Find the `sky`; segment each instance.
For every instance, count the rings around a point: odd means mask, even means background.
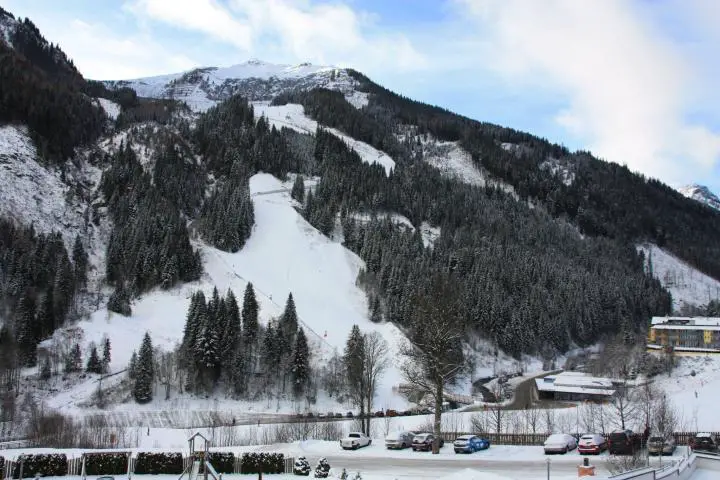
[[[96,79],[125,79],[179,72],[199,66],[229,66],[254,58],[273,63],[295,64],[303,62],[356,68],[383,86],[414,99],[441,106],[469,117],[527,131],[573,149],[583,149],[676,187],[692,183],[704,184],[720,194],[720,92],[715,83],[720,75],[720,0],[151,0],[63,0],[61,9],[57,0],[4,0],[2,6],[17,16],[30,18],[50,42],[58,43],[86,77]]]

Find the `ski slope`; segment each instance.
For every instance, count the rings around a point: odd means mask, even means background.
[[[637,245],[638,250],[644,252],[646,260],[646,270],[648,258],[652,259],[653,274],[672,295],[674,309],[679,309],[684,303],[698,306],[705,305],[711,300],[720,298],[720,281],[702,273],[665,250],[652,244]]]
[[[201,281],[187,284],[170,291],[154,291],[139,298],[132,305],[132,316],[126,318],[101,308],[88,319],[77,324],[84,353],[91,342],[99,344],[106,335],[116,347],[112,350],[111,371],[116,372],[126,368],[134,349],[138,348],[145,332],[149,332],[155,346],[166,351],[175,348],[181,340],[187,310],[192,292],[201,288],[208,296],[215,285],[222,294],[230,288],[241,300],[248,281],[253,283],[260,307],[260,318],[263,323],[281,314],[288,294],[293,293],[299,318],[315,350],[315,354],[327,358],[334,350],[342,351],[352,326],[357,323],[364,332],[377,331],[388,341],[392,365],[383,378],[375,399],[377,408],[407,409],[407,401],[392,392],[401,379],[395,360],[403,334],[392,324],[373,324],[368,319],[368,307],[365,293],[354,284],[363,262],[359,257],[323,235],[303,219],[295,210],[289,193],[291,185],[284,184],[271,175],[260,173],[251,178],[250,187],[255,209],[256,224],[250,238],[243,249],[236,253],[223,252],[201,243],[196,244],[202,251],[205,273]],[[97,387],[96,379],[91,378],[46,400],[49,407],[78,412]],[[214,401],[196,399],[182,404],[176,399],[169,403],[157,398],[145,409],[179,408],[213,408]],[[292,412],[295,406],[288,404],[278,406],[274,403],[254,406],[259,410]],[[55,344],[66,343],[67,329],[62,329],[54,335]],[[245,404],[222,399],[224,407],[238,407]],[[111,407],[115,409],[137,409],[135,404],[122,404]],[[323,405],[312,407],[322,411]],[[317,356],[313,361],[317,367]]]
[[[319,124],[305,115],[303,106],[298,104],[288,104],[280,106],[272,106],[267,102],[253,102],[254,110],[256,117],[265,117],[269,123],[279,129],[286,127],[300,132],[314,135]],[[371,164],[378,163],[384,167],[387,175],[395,168],[395,162],[389,155],[376,149],[368,144],[357,140],[336,129],[322,126],[328,131],[344,141],[347,145],[358,153],[364,162]]]

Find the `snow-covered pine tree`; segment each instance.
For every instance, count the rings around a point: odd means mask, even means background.
[[[137,352],[133,351],[129,362],[127,371],[128,377],[128,378],[132,379],[135,379],[137,374],[137,367],[138,359]]]
[[[189,367],[193,362],[194,350],[199,332],[201,327],[200,322],[202,317],[206,316],[206,300],[203,291],[197,291],[192,296],[186,319],[181,347],[181,355],[184,366]]]
[[[39,375],[42,380],[47,380],[51,377],[52,373],[51,369],[51,365],[49,357],[45,357],[41,365]]]
[[[111,345],[109,337],[105,337],[103,344],[102,370],[102,373],[109,373],[109,367],[111,360]]]
[[[306,391],[310,378],[310,355],[306,337],[302,328],[299,328],[297,333],[296,338],[291,365],[291,376],[293,384],[293,392],[296,398],[301,397]]]
[[[284,342],[287,346],[289,350],[294,343],[296,334],[298,327],[298,318],[294,299],[292,293],[290,293],[287,299],[285,308],[280,320],[280,329],[284,337]]]
[[[345,372],[350,398],[355,405],[360,407],[361,417],[365,412],[365,390],[363,370],[365,353],[364,350],[364,337],[357,325],[353,325],[346,344],[343,357],[343,361],[345,368]],[[363,429],[366,427],[363,422]]]
[[[153,396],[154,370],[152,341],[148,332],[146,332],[139,350],[135,371],[135,383],[133,389],[133,397],[137,403],[147,403],[151,401]]]
[[[293,184],[291,192],[291,197],[296,200],[301,204],[304,202],[305,194],[304,179],[302,175],[297,175]]]
[[[82,356],[79,344],[75,344],[65,359],[65,373],[72,373],[81,371],[82,360]]]
[[[222,341],[221,362],[224,368],[230,369],[233,362],[233,353],[235,349],[239,348],[239,342],[242,333],[241,328],[241,321],[239,308],[236,297],[231,289],[228,289],[224,304],[225,310]]]
[[[84,248],[79,235],[77,235],[74,242],[72,254],[72,258],[74,269],[74,277],[76,288],[84,287],[87,282],[87,278],[88,256]]]
[[[258,322],[259,308],[252,283],[248,283],[244,293],[242,312],[242,330],[245,347],[255,346],[257,342],[258,330]]]
[[[98,373],[98,374],[102,373],[103,368],[102,363],[98,354],[97,347],[94,345],[92,345],[90,354],[87,361],[86,368],[87,373]]]

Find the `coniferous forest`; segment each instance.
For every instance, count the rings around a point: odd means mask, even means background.
[[[272,104],[298,103],[321,125],[313,135],[273,127],[264,118],[256,119],[252,104],[237,94],[192,119],[188,107],[176,101],[139,98],[128,88],[108,89],[104,84],[85,80],[58,46],[47,43],[30,20],[23,20],[11,36],[12,47],[0,41],[0,122],[26,125],[46,167],[62,170],[90,150],[93,164],[102,174],[94,206],[107,212],[110,230],[102,272],[104,285],[112,287],[107,308],[130,316],[132,299],[156,288],[167,289],[202,277],[202,257],[192,241],[201,241],[227,252],[238,252],[252,235],[255,218],[248,180],[261,171],[285,180],[297,174],[291,193],[302,215],[322,233],[339,239],[366,262],[358,282],[368,292],[369,318],[374,322],[392,321],[410,335],[422,327],[415,315],[417,302],[435,296],[431,278],[446,278],[452,291],[452,320],[470,338],[481,337],[516,357],[525,352],[546,357],[619,334],[630,344],[643,334],[650,316],[671,313],[673,299],[645,270],[649,262],[635,248],[639,242],[653,242],[715,278],[720,278],[720,214],[628,169],[515,130],[473,120],[396,95],[354,71],[349,72],[369,98],[368,105],[357,109],[339,92],[318,88],[288,91],[275,97]],[[283,314],[265,327],[258,322],[258,303],[251,283],[240,301],[233,291],[193,294],[178,359],[187,379],[186,390],[204,394],[223,384],[235,396],[247,396],[271,387],[301,398],[311,398],[318,382],[312,381],[311,350],[290,295]],[[58,233],[36,233],[33,227],[0,218],[0,317],[12,319],[1,324],[0,349],[3,365],[36,365],[36,345],[73,317],[87,282],[89,259],[81,237],[69,248]],[[458,141],[481,171],[511,186],[514,194],[489,183],[481,188],[448,178],[424,161],[424,140]],[[150,383],[161,373],[146,365],[155,356],[149,336],[139,347],[130,371],[136,401],[151,401]],[[335,128],[390,155],[397,165],[388,175],[381,165],[369,164],[326,128]],[[105,345],[83,352],[73,344],[66,359],[66,371],[104,372]],[[95,143],[104,133],[127,131],[116,150],[100,151]],[[114,124],[93,99],[100,97],[115,101],[122,109]],[[551,159],[570,169],[572,181],[565,181],[544,164]],[[421,226],[436,228],[441,234],[432,244],[422,237]],[[388,213],[406,216],[414,228],[388,220]],[[149,154],[140,147],[140,137],[152,137],[153,147]],[[302,179],[319,176],[318,185],[306,190]],[[710,303],[703,311],[715,312],[718,303]]]

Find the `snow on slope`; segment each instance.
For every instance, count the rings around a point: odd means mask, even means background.
[[[695,200],[717,210],[720,210],[720,199],[705,186],[694,184],[677,189],[682,195]]]
[[[200,282],[185,285],[169,292],[150,292],[134,302],[132,316],[127,318],[102,309],[77,325],[84,332],[83,341],[85,348],[91,342],[99,343],[105,335],[118,347],[113,349],[111,371],[119,371],[127,366],[133,349],[138,348],[145,331],[149,331],[155,345],[167,351],[180,342],[191,293],[199,288],[210,294],[214,285],[223,293],[229,288],[241,299],[248,280],[253,283],[260,305],[260,313],[263,321],[280,314],[289,293],[293,292],[299,317],[306,328],[310,341],[322,346],[321,353],[324,357],[336,349],[341,352],[353,324],[358,324],[363,331],[378,331],[390,343],[390,354],[394,359],[403,334],[392,324],[376,325],[368,320],[366,295],[354,284],[363,262],[356,255],[328,239],[309,224],[295,211],[289,193],[290,186],[267,174],[258,174],[251,178],[250,187],[254,202],[256,223],[253,233],[241,252],[231,254],[200,244],[206,274]],[[378,390],[376,402],[378,408],[406,409],[406,401],[392,393],[392,388],[400,382],[400,374],[395,366],[386,373]],[[75,389],[56,396],[47,402],[50,407],[73,410],[97,388],[96,383],[86,382]],[[156,400],[148,408],[168,407],[162,400]],[[115,409],[134,409],[135,405],[117,405]],[[208,400],[206,408],[211,408],[213,400]],[[195,409],[203,402],[192,403]]]
[[[116,120],[121,110],[120,106],[114,102],[110,100],[103,98],[97,98],[98,102],[105,112],[110,119]]]
[[[720,411],[717,407],[717,400],[720,395],[720,358],[709,355],[683,356],[677,355],[677,367],[672,371],[671,376],[661,375],[655,379],[655,384],[669,395],[681,416],[681,424],[678,430],[689,431],[699,431],[703,430],[716,431],[720,430]]]
[[[54,230],[62,232],[67,247],[71,248],[76,234],[84,228],[83,214],[85,209],[69,195],[70,188],[61,180],[59,172],[47,169],[36,161],[36,151],[32,141],[24,128],[10,125],[0,127],[0,186],[0,213],[27,225],[33,224],[38,231],[48,233]]]
[[[460,147],[458,142],[445,142],[431,139],[423,142],[423,148],[424,158],[427,163],[436,168],[445,176],[458,179],[466,183],[483,187],[486,183],[486,178],[482,173],[473,163],[470,154]]]
[[[648,258],[652,258],[653,273],[670,292],[673,298],[673,307],[678,310],[683,304],[704,305],[711,300],[720,298],[720,282],[698,271],[680,259],[653,244],[647,244],[636,247],[645,253],[647,265]]]
[[[318,123],[306,116],[302,105],[294,104],[290,104],[279,106],[272,106],[267,102],[254,102],[253,105],[256,116],[262,116],[266,117],[269,123],[279,129],[283,127],[287,127],[303,133],[315,134]],[[351,148],[355,150],[366,163],[379,163],[384,167],[388,176],[395,165],[394,160],[386,154],[363,142],[357,140],[333,128],[324,127],[330,132],[340,138]]]

